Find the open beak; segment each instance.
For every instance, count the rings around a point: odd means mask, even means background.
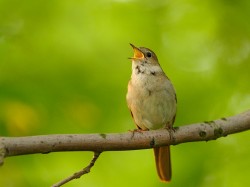
[[[138,48],[132,44],[130,44],[132,47],[134,51],[134,56],[128,59],[140,59],[144,58],[144,55],[142,51]]]

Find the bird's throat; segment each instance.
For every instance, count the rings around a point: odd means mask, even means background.
[[[154,76],[155,75],[163,73],[163,72],[160,66],[158,65],[154,65],[142,63],[133,63],[132,66],[132,76],[150,75]]]

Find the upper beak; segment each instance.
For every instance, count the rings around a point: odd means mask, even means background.
[[[134,51],[134,56],[129,59],[140,59],[144,58],[144,55],[142,51],[137,47],[130,43],[130,44],[132,47]]]

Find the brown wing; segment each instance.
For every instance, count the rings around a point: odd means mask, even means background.
[[[134,122],[136,125],[138,129],[142,130],[135,122],[132,111],[130,110],[131,115],[134,121]]]

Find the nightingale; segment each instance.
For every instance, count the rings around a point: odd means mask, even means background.
[[[173,124],[175,119],[177,103],[175,90],[171,82],[162,69],[158,61],[157,57],[153,51],[147,48],[143,47],[137,47],[132,44],[129,44],[132,46],[134,53],[133,57],[129,58],[132,60],[132,72],[131,79],[128,84],[128,89],[126,97],[128,108],[129,108],[134,121],[139,131],[142,130],[142,131],[158,129],[163,128],[172,129]],[[154,148],[154,152],[157,172],[160,179],[164,182],[170,182],[172,173],[171,169],[170,150],[170,146],[163,146]]]

